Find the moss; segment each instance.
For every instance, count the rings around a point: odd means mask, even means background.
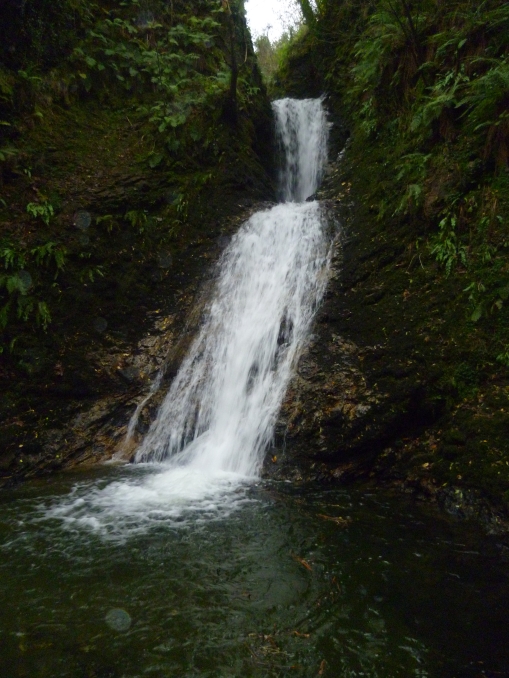
[[[470,141],[460,137],[446,144],[438,137],[426,141],[426,154],[433,154],[435,175],[431,177],[423,204],[398,209],[404,197],[397,164],[407,142],[394,127],[369,135],[359,128],[346,101],[350,84],[343,69],[356,64],[349,50],[361,34],[348,38],[339,28],[334,54],[337,71],[330,67],[331,47],[320,44],[318,33],[296,48],[295,58],[308,58],[322,65],[322,87],[330,92],[327,103],[338,134],[333,139],[332,158],[339,152],[345,139],[345,119],[351,134],[340,166],[327,181],[320,196],[334,201],[344,230],[344,244],[336,281],[322,312],[328,318],[317,327],[317,370],[326,370],[328,388],[336,368],[329,352],[331,332],[359,347],[362,388],[374,393],[375,405],[357,387],[348,396],[366,410],[352,425],[344,415],[328,425],[327,432],[308,439],[300,461],[321,460],[319,477],[353,479],[367,476],[436,498],[453,486],[466,498],[471,492],[507,512],[509,457],[506,432],[509,425],[509,373],[496,356],[506,340],[507,309],[492,296],[490,311],[474,322],[471,315],[477,300],[468,300],[472,278],[492,288],[504,286],[504,248],[482,263],[472,234],[472,259],[467,266],[459,264],[448,274],[432,252],[437,226],[438,201],[454,198],[467,201],[480,180],[478,164],[472,160]],[[301,407],[330,422],[322,408],[300,393]],[[325,3],[329,27],[344,12],[339,6]],[[503,241],[505,229],[501,221],[490,222],[491,238]],[[483,189],[486,200],[494,200],[491,191],[503,175],[494,173]],[[305,91],[306,76],[302,77],[303,95],[313,95],[315,84]],[[366,17],[359,17],[355,26],[362,32]],[[287,90],[293,93],[295,85],[290,71]],[[503,199],[497,203],[497,214],[507,209]],[[287,76],[280,72],[282,88]]]

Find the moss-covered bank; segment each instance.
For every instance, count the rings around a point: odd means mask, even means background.
[[[331,2],[323,1],[313,25],[293,47],[278,80],[279,92],[305,97],[325,91],[334,127],[333,158],[347,142],[341,161],[333,164],[321,197],[328,198],[343,227],[330,292],[318,321],[314,340],[286,403],[281,431],[287,426],[286,441],[299,446],[301,463],[311,474],[342,479],[362,477],[396,484],[408,491],[438,498],[454,511],[490,514],[496,522],[506,517],[509,498],[509,379],[506,348],[509,341],[507,238],[509,219],[506,110],[509,11],[503,2],[484,2],[482,11],[470,3],[400,2]],[[293,464],[282,454],[273,466]]]
[[[96,3],[62,1],[58,3],[7,3],[3,9],[10,18],[0,26],[0,287],[1,379],[0,482],[11,482],[44,469],[61,468],[77,458],[98,458],[115,448],[135,405],[185,323],[185,315],[201,277],[219,253],[230,229],[260,201],[273,198],[271,171],[272,126],[270,106],[259,76],[241,2],[222,3],[217,1]]]

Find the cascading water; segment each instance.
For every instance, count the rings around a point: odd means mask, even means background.
[[[327,158],[328,126],[326,115],[321,99],[298,100],[286,98],[272,103],[276,118],[276,134],[281,153],[281,164],[279,180],[279,196],[281,201],[286,202],[290,201],[301,202],[313,195],[318,187]]]
[[[310,329],[314,313],[326,286],[329,243],[319,202],[304,202],[317,188],[326,158],[328,125],[321,100],[283,100],[273,103],[283,162],[280,186],[283,203],[254,215],[240,228],[219,262],[218,282],[201,329],[171,386],[156,418],[135,456],[135,462],[164,462],[155,466],[156,472],[130,483],[113,483],[88,495],[85,502],[53,508],[62,517],[76,518],[76,508],[84,521],[90,521],[89,507],[101,515],[100,522],[118,512],[138,520],[141,513],[158,518],[180,516],[185,508],[210,513],[219,502],[223,507],[232,487],[258,475],[289,380]]]
[[[156,421],[136,455],[136,461],[164,460],[213,472],[229,471],[252,477],[258,472],[264,452],[270,440],[275,420],[298,354],[306,338],[315,308],[323,293],[328,246],[322,222],[320,206],[317,202],[299,204],[316,190],[326,157],[328,126],[321,100],[302,100],[283,99],[274,103],[277,135],[281,142],[284,166],[281,185],[285,203],[267,211],[257,213],[239,230],[221,260],[219,282],[205,322],[166,397]]]
[[[255,215],[240,229],[221,260],[221,273],[216,292],[204,324],[168,393],[157,418],[136,456],[137,461],[169,459],[170,463],[190,465],[213,472],[220,470],[252,476],[257,473],[298,353],[304,342],[325,282],[324,270],[328,247],[324,236],[318,202],[299,204],[285,204]]]

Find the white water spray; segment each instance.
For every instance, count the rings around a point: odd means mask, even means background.
[[[154,471],[129,481],[115,482],[103,488],[78,494],[73,501],[53,508],[52,514],[72,523],[81,523],[111,532],[121,516],[128,530],[146,520],[181,520],[183,513],[213,515],[220,506],[222,516],[242,499],[230,490],[259,475],[264,455],[271,440],[281,404],[326,285],[329,245],[324,217],[319,202],[302,202],[316,191],[326,158],[328,127],[321,100],[285,100],[274,102],[278,136],[283,152],[284,167],[281,178],[281,192],[284,202],[271,209],[256,213],[238,231],[220,261],[218,281],[202,326],[164,400],[158,414],[135,457],[136,462],[155,462]]]

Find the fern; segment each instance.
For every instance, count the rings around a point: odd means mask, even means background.
[[[460,263],[465,266],[467,265],[467,249],[460,241],[456,232],[457,220],[455,216],[445,216],[439,224],[439,235],[429,243],[430,253],[435,256],[437,262],[443,265],[448,277],[451,273],[453,267]]]
[[[0,290],[3,290],[3,304],[0,310],[0,328],[4,329],[9,325],[13,311],[18,319],[27,322],[32,319],[38,327],[45,329],[52,320],[47,302],[36,294],[37,281],[40,277],[42,271],[54,269],[54,278],[64,269],[67,253],[65,248],[52,241],[47,242],[29,249],[20,247],[9,241],[4,241],[0,246],[0,259],[6,272],[0,275]],[[36,282],[27,269],[31,269],[36,277]]]

